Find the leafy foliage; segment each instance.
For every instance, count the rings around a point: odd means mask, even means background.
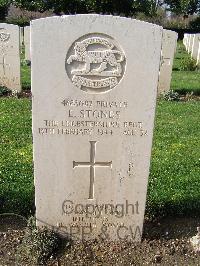
[[[171,101],[179,101],[180,97],[178,93],[173,91],[174,90],[170,90],[170,91],[165,93],[163,96],[164,100]]]
[[[142,1],[135,1],[133,2],[137,2],[135,8],[135,9],[137,12],[141,12],[150,17],[155,17],[157,16],[159,12],[159,8],[164,4],[164,1],[160,0],[146,0]]]
[[[197,12],[199,12],[200,6],[200,0],[165,0],[165,3],[169,5],[171,11],[178,15],[184,15],[182,16],[187,17],[189,15],[191,15]]]
[[[0,86],[0,97],[3,96],[5,96],[11,93],[11,90],[10,90],[4,86]]]
[[[171,18],[166,20],[165,21],[163,25],[164,28],[171,29],[188,29],[189,27],[189,23],[190,19],[189,18],[185,19],[184,19],[180,16],[175,16]]]
[[[39,11],[43,12],[47,7],[46,2],[48,1],[42,0],[29,1],[27,0],[12,0],[12,3],[16,6],[27,10],[34,11]]]
[[[2,22],[5,18],[7,14],[9,6],[10,6],[11,0],[0,0],[0,22],[2,19]]]
[[[196,18],[189,23],[189,27],[192,29],[196,30],[196,31],[200,32],[200,16],[197,16]]]
[[[185,71],[195,71],[197,69],[196,60],[195,60],[192,58],[185,58],[181,60],[180,70]]]
[[[29,25],[30,24],[30,20],[32,19],[25,17],[27,16],[13,17],[9,17],[9,19],[7,15],[6,22],[7,23],[17,25],[21,27],[24,27]]]
[[[59,15],[63,13],[66,14],[86,13],[90,13],[94,12],[96,13],[111,14],[123,14],[126,16],[132,16],[138,12],[142,12],[147,15],[152,16],[156,14],[158,7],[163,4],[163,0],[145,0],[141,1],[137,0],[72,0],[38,0],[34,1],[20,0],[14,0],[13,2],[16,6],[32,11],[36,11],[53,10],[54,13]]]
[[[11,1],[12,0],[0,0],[0,7],[8,7],[10,5]]]
[[[141,13],[150,18],[155,18],[159,15],[159,11],[162,6],[167,7],[174,13],[178,15],[182,15],[186,17],[191,14],[199,12],[200,8],[200,0],[141,0],[77,0],[37,0],[33,1],[23,0],[0,0],[0,19],[4,20],[8,10],[9,5],[12,4],[24,10],[32,12],[43,12],[51,10],[54,13],[58,15],[65,14],[73,14],[94,13],[119,15],[130,16],[136,16]],[[21,25],[27,23],[27,19],[25,22],[21,20]]]

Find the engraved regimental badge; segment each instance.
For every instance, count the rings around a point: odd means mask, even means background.
[[[6,32],[7,31],[3,28],[0,28],[0,42],[5,42],[9,40],[10,38],[10,34]]]
[[[126,61],[124,53],[114,39],[104,34],[98,34],[94,33],[83,36],[74,42],[70,48],[67,54],[66,61],[66,69],[68,76],[74,85],[80,89],[90,93],[100,93],[109,91],[117,85],[123,77],[125,69],[125,65]]]

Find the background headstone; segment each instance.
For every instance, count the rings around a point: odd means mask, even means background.
[[[24,37],[25,53],[25,60],[31,61],[30,48],[30,26],[26,26],[25,28],[24,26]]]
[[[191,54],[192,58],[197,59],[198,54],[198,50],[200,38],[200,34],[195,34],[193,45],[192,49],[192,53]]]
[[[144,215],[150,161],[159,69],[162,33],[162,27],[148,23],[119,17],[95,15],[76,15],[42,19],[33,21],[31,27],[32,75],[33,115],[34,167],[36,204],[36,217],[38,226],[46,225],[54,227],[58,226],[62,232],[67,232],[74,239],[90,239],[98,236],[111,240],[126,239],[130,241],[137,241],[141,239]]]
[[[19,43],[20,45],[19,34],[19,27],[15,25],[10,24],[0,23],[0,86],[4,86],[12,90],[21,91],[20,76],[20,50]]]
[[[197,60],[197,64],[200,64],[200,40],[199,42],[198,49]]]
[[[20,27],[20,45],[22,46],[24,43],[24,27]]]
[[[193,42],[195,34],[190,34],[189,42],[188,47],[188,53],[191,53],[192,49]]]
[[[187,33],[184,34],[183,43],[184,45],[187,50],[188,35]]]
[[[191,36],[189,33],[187,36],[186,50],[188,53],[188,49]]]
[[[189,42],[190,36],[191,35],[187,34],[186,47],[187,52],[188,50]]]
[[[162,48],[161,53],[160,71],[159,75],[158,90],[158,94],[161,94],[170,90],[171,79],[173,63],[174,57],[176,50],[178,34],[176,32],[168,30],[163,30]]]

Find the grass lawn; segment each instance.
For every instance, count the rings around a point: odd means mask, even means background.
[[[31,70],[29,65],[28,67],[26,63],[21,63],[21,77],[22,89],[25,90],[30,90],[31,88]]]
[[[200,102],[196,101],[184,102],[172,102],[160,101],[157,108],[156,123],[154,134],[154,141],[152,153],[152,159],[148,195],[148,203],[147,212],[153,215],[166,214],[170,215],[181,214],[187,215],[200,214],[200,187],[199,183],[200,173],[200,154],[199,150],[200,144],[200,125],[199,120]]]
[[[25,90],[30,90],[31,88],[31,67],[27,65],[26,61],[25,60],[25,52],[24,47],[22,47],[21,54],[21,77],[22,89]]]
[[[21,214],[29,214],[31,209],[33,210],[34,195],[33,180],[32,145],[31,118],[31,104],[30,100],[24,99],[0,98],[0,129],[1,127],[0,136],[0,210],[1,213],[10,212]]]
[[[156,123],[154,139],[148,196],[147,215],[171,214],[178,215],[183,214],[187,215],[200,214],[200,188],[199,184],[200,170],[200,160],[199,156],[200,136],[199,111],[199,102],[195,101],[185,102],[175,102],[159,101],[157,109]],[[27,99],[0,98],[0,125],[1,129],[0,136],[0,143],[1,147],[0,154],[0,213],[11,212],[27,215],[34,211],[34,196],[33,175],[32,152],[31,119],[31,101]]]
[[[184,71],[180,70],[183,64],[187,64],[184,62],[190,62],[190,58],[191,58],[190,54],[187,53],[184,46],[182,42],[178,42],[177,47],[177,49],[174,61],[171,85],[171,89],[180,93],[180,94],[184,94],[193,92],[196,95],[200,95],[200,69],[192,71]]]

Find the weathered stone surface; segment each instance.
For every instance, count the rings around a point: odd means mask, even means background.
[[[156,25],[120,17],[93,15],[77,15],[42,19],[33,21],[31,27],[32,77],[33,112],[34,167],[36,202],[36,214],[38,226],[47,225],[57,227],[70,235],[75,239],[90,239],[98,236],[111,240],[126,239],[130,241],[140,241],[143,224],[150,160],[160,58],[162,34],[162,28]]]
[[[174,57],[176,50],[178,34],[176,32],[168,30],[163,30],[162,48],[161,53],[160,73],[159,74],[158,93],[159,94],[161,94],[170,90],[171,79],[173,63]]]
[[[19,27],[15,25],[3,23],[0,23],[0,86],[4,86],[12,90],[21,91],[20,76],[20,59],[19,38]]]

